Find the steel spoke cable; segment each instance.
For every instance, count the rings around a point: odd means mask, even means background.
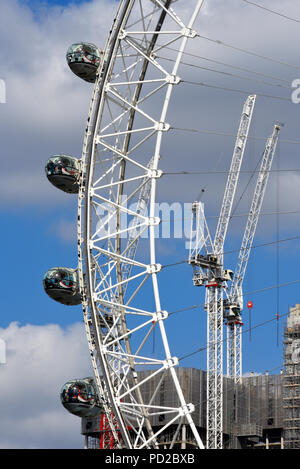
[[[284,62],[274,58],[262,55],[246,49],[239,48],[230,44],[224,42],[220,40],[213,39],[196,33],[196,37],[202,39],[230,48],[234,49],[241,52],[266,60],[287,66],[291,68],[300,70],[300,67],[289,63]],[[190,52],[184,51],[183,55],[189,56],[200,59],[209,61],[230,67],[237,70],[244,71],[261,76],[275,79],[282,82],[289,83],[289,80],[284,79],[268,74],[266,74],[230,64],[220,61],[198,55]],[[171,51],[178,52],[179,50],[173,47],[166,45],[159,45],[158,43],[156,51],[158,51],[162,48]],[[156,57],[161,59],[165,59],[167,58],[160,56],[157,53]],[[173,59],[166,59],[168,60],[175,60]]]
[[[286,84],[290,85],[291,81],[286,79],[280,78],[276,76],[259,72],[246,68],[238,66],[224,62],[214,59],[206,57],[193,53],[185,51],[184,55],[188,56],[202,60],[208,61],[216,64],[221,65],[237,70],[249,73],[260,76],[266,78],[271,78]],[[164,48],[172,51],[177,52],[179,51],[175,48],[173,48],[168,46]],[[198,67],[194,64],[190,64],[196,67]],[[165,57],[161,57],[159,58],[165,59]],[[167,60],[175,60],[170,58]]]
[[[293,285],[300,283],[300,279],[296,280],[280,284],[281,285],[275,285],[268,287],[247,292],[242,295],[243,297],[256,294],[261,293],[275,289]],[[205,306],[205,303],[199,303],[201,304],[197,304],[189,306],[176,310],[169,312],[168,315],[169,317],[178,313],[189,311],[190,311],[194,309],[198,309]],[[277,318],[273,318],[273,320],[277,320]]]
[[[233,133],[224,132],[216,130],[194,129],[196,128],[185,128],[172,126],[171,125],[170,130],[182,131],[186,132],[197,133],[213,135],[224,136],[233,137],[237,138],[237,135]],[[263,141],[267,140],[267,137],[254,137],[248,136],[249,139],[258,140],[263,140]],[[299,143],[300,145],[300,140]]]
[[[278,211],[266,212],[260,213],[260,216],[266,216],[273,215],[271,216],[278,215],[284,215],[299,214],[300,212],[300,210],[290,210],[288,211]],[[232,215],[232,218],[243,217],[249,216],[248,215],[248,213],[239,213],[241,214],[236,214]],[[218,216],[216,215],[214,216],[210,216],[206,217],[207,219],[212,218],[218,218]]]
[[[268,216],[289,215],[296,215],[300,214],[300,210],[290,210],[286,211],[280,211],[264,212],[260,213],[260,216]],[[190,221],[191,217],[173,217],[172,221],[175,222],[180,221],[184,222],[186,220]],[[236,214],[236,213],[231,215],[231,219],[233,218],[237,218],[248,217],[249,213],[240,213]],[[205,218],[208,219],[218,219],[220,215],[210,215]],[[162,219],[164,218],[160,219],[160,223],[170,223],[170,219]],[[166,265],[168,266],[172,266],[185,261],[179,261],[178,262],[171,264]],[[223,253],[226,254],[226,252]]]
[[[244,188],[244,189],[237,202],[236,203],[235,207],[233,207],[232,212],[230,216],[230,220],[231,220],[235,213],[247,190],[250,184],[253,179],[258,167],[263,159],[264,154],[263,152],[260,158],[259,158],[255,167],[254,171],[252,171],[247,183]]]
[[[278,211],[266,212],[260,213],[260,216],[267,216],[288,215],[295,215],[300,214],[300,210],[292,210],[288,211],[282,211],[276,212]],[[239,218],[246,217],[250,214],[248,213],[240,213],[236,214],[232,214],[231,218]],[[174,221],[181,221],[190,220],[190,217],[175,217],[171,220]],[[206,217],[206,219],[216,219],[220,217],[217,215],[211,215]],[[170,219],[160,219],[161,224],[162,223],[170,223]]]
[[[232,88],[224,87],[216,85],[212,85],[204,82],[199,82],[186,80],[182,80],[182,83],[193,85],[206,87],[214,89],[218,89],[223,91],[236,92],[241,93],[247,95],[252,94],[254,93],[253,91],[237,89],[238,88]],[[255,94],[258,96],[266,98],[274,99],[291,102],[291,98],[284,97],[266,94],[267,93],[260,93],[255,91]]]
[[[207,71],[224,75],[228,77],[238,78],[239,79],[252,81],[258,83],[276,87],[285,88],[290,90],[291,86],[290,84],[288,85],[290,86],[277,83],[272,83],[261,80],[256,79],[254,78],[243,76],[228,72],[214,69],[193,64],[181,61],[181,65],[187,66]],[[174,60],[169,58],[164,57],[160,57],[161,59],[169,61],[174,62]]]
[[[268,242],[262,243],[255,245],[252,246],[252,249],[254,249],[267,246],[276,245],[279,243],[290,241],[294,241],[295,240],[300,239],[300,235],[296,236]],[[170,267],[181,264],[188,263],[188,259],[184,259],[174,263],[166,264],[162,265],[162,269]],[[233,254],[240,251],[240,249],[235,249],[233,250],[227,251],[223,251],[222,254],[225,255],[229,254]]]
[[[253,6],[255,6],[270,13],[274,14],[283,18],[300,24],[300,20],[297,19],[286,15],[276,11],[263,6],[251,1],[247,0],[240,0],[242,1]]]
[[[185,132],[198,133],[215,135],[233,137],[237,138],[237,135],[233,133],[223,132],[215,130],[208,130],[191,128],[187,128],[171,126],[170,129],[178,131],[183,131]],[[293,140],[287,139],[280,139],[281,144],[282,143],[287,143],[296,145],[300,145],[300,141]],[[268,137],[255,137],[250,135],[249,134],[248,139],[266,141]]]
[[[262,55],[252,51],[235,46],[231,44],[229,44],[220,40],[213,39],[203,35],[197,34],[197,38],[203,39],[228,48],[259,58],[275,63],[289,67],[295,69],[300,70],[300,67],[268,56]]]
[[[209,347],[205,346],[202,346],[196,350],[180,357],[177,359],[180,361],[184,360],[201,352],[205,351]],[[259,323],[254,326],[251,327],[251,330],[259,328],[269,324],[277,320],[277,318],[275,317]],[[283,318],[289,316],[289,311],[288,313],[283,313],[278,317]],[[246,334],[246,333],[250,332],[250,328],[248,329],[244,329],[242,330],[242,334]],[[222,343],[226,342],[226,339],[223,339]],[[300,280],[297,281],[300,282]]]
[[[297,239],[300,239],[300,236],[297,235],[297,236],[286,238],[274,241],[263,243],[252,246],[252,250],[253,249],[261,247],[268,246],[280,243],[289,241],[293,241]],[[230,254],[238,251],[240,250],[233,250],[229,251],[225,251],[224,254]]]
[[[162,176],[167,175],[188,175],[201,174],[205,175],[212,174],[226,174],[224,175],[233,174],[237,172],[238,171],[216,170],[208,170],[190,171],[186,171],[182,170],[184,171],[176,171],[172,172],[166,171],[168,172],[163,172]],[[275,173],[282,172],[300,172],[300,169],[272,169],[270,170],[265,171],[271,173],[273,172]],[[245,173],[243,174],[255,173],[259,173],[259,171],[245,170],[240,170],[239,172],[240,174]]]

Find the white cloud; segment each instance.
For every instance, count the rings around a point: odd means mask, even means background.
[[[44,203],[45,210],[55,200],[70,200],[69,196],[58,191],[49,184],[43,172],[46,160],[53,154],[62,153],[80,156],[92,86],[75,77],[68,68],[65,59],[66,50],[71,43],[82,40],[104,45],[116,7],[116,1],[97,0],[79,6],[71,5],[65,8],[47,8],[41,12],[38,21],[23,2],[15,0],[0,0],[0,79],[5,79],[7,104],[0,104],[1,174],[0,203],[14,205]],[[8,328],[0,330],[0,338],[5,340],[7,345],[7,364],[0,367],[1,383],[0,417],[0,448],[61,448],[82,447],[83,441],[80,432],[80,420],[65,411],[59,401],[59,388],[70,378],[83,377],[91,373],[88,349],[82,326],[77,324],[65,331],[57,325],[35,326],[12,323]],[[205,2],[205,9],[196,26],[201,34],[289,62],[298,64],[298,26],[243,5],[239,0],[232,0],[230,9],[223,0]],[[245,96],[201,87],[180,86],[175,90],[168,115],[171,123],[179,126],[235,133]],[[162,164],[165,170],[187,170],[214,169],[221,153],[223,157],[219,169],[229,168],[234,138],[170,132],[166,137],[162,149]],[[160,200],[192,201],[202,187],[206,187],[205,201],[209,215],[218,213],[226,176],[216,182],[216,176],[196,176],[192,178],[184,175],[176,185],[170,176],[159,188]],[[261,60],[203,40],[197,40],[188,47],[191,52],[289,80],[298,78],[300,71]],[[283,138],[299,140],[299,105],[258,98],[251,135],[267,137],[274,119],[287,123],[282,132]],[[220,86],[279,94],[279,89],[181,66],[180,75]],[[299,197],[299,176],[284,175],[281,179],[281,210],[297,208]],[[296,167],[299,146],[282,146],[281,167]],[[262,142],[251,142],[245,169],[253,169],[263,149]],[[67,240],[76,226],[58,220],[57,235]],[[284,10],[292,16],[300,17],[299,3],[292,0],[285,0]],[[266,198],[265,210],[273,210],[276,190],[274,183]],[[281,0],[272,0],[264,4],[278,10],[283,8]],[[209,63],[185,56],[184,61],[205,66]],[[211,67],[229,72],[233,70],[215,65]],[[290,96],[291,89],[284,89],[284,96]],[[173,9],[180,8],[181,2],[176,2]]]
[[[0,42],[6,46],[0,49],[0,63],[6,66],[0,66],[0,79],[4,80],[6,85],[6,104],[1,104],[0,109],[1,124],[0,128],[2,169],[1,174],[5,184],[0,184],[0,199],[2,203],[44,203],[46,199],[50,201],[48,183],[43,173],[44,166],[48,158],[54,154],[63,153],[80,157],[87,116],[93,87],[79,79],[69,70],[65,57],[68,45],[81,40],[95,43],[103,48],[116,5],[108,0],[98,0],[77,6],[72,4],[64,9],[48,7],[37,21],[27,6],[16,0],[1,0],[0,5]]]
[[[12,323],[5,329],[0,329],[0,338],[6,342],[6,364],[0,366],[1,386],[0,415],[0,448],[83,448],[84,440],[80,433],[81,429],[81,420],[67,412],[60,403],[59,393],[62,385],[70,379],[92,376],[87,342],[82,324],[77,323],[64,330],[59,326],[52,324],[41,326],[29,325],[22,326],[17,323]]]
[[[57,223],[53,224],[50,228],[49,233],[55,234],[56,237],[65,242],[74,242],[77,240],[76,221],[76,220],[71,221],[67,221],[67,220],[62,219],[57,221]]]
[[[45,211],[55,201],[67,204],[71,198],[51,186],[44,174],[44,165],[49,156],[60,152],[80,157],[81,149],[92,86],[75,77],[68,68],[65,59],[66,48],[74,41],[85,40],[104,46],[117,3],[107,0],[96,0],[80,5],[71,4],[64,8],[45,7],[43,2],[38,20],[23,2],[15,0],[0,0],[0,40],[5,46],[0,49],[0,61],[6,67],[0,70],[0,77],[7,85],[7,103],[0,106],[1,173],[0,200],[2,204],[43,204]],[[195,27],[200,34],[297,65],[298,25],[256,8],[238,0],[232,0],[229,7],[223,0],[212,0],[205,3]],[[172,125],[236,133],[245,96],[216,89],[181,85],[174,90],[167,118]],[[163,140],[161,165],[165,171],[182,170],[216,169],[219,158],[223,154],[218,170],[229,168],[235,138],[200,134],[169,132]],[[158,189],[159,200],[192,201],[201,187],[206,186],[204,199],[209,215],[218,215],[225,183],[225,174],[217,178],[214,174],[164,178]],[[199,55],[283,78],[292,83],[300,71],[259,59],[205,40],[190,41],[187,49]],[[286,123],[281,133],[283,139],[299,140],[298,105],[258,97],[250,134],[259,137],[268,137],[275,118]],[[279,94],[289,97],[292,89],[279,89],[198,69],[181,66],[179,76],[220,86]],[[298,201],[298,178],[281,176],[280,210],[289,210],[291,201]],[[252,169],[263,150],[263,142],[249,140],[243,169]],[[286,0],[283,5],[280,0],[268,0],[265,5],[295,17],[300,17],[299,4],[293,0]],[[281,167],[297,167],[299,145],[283,145],[281,149]],[[184,55],[184,61],[259,79],[259,77]],[[271,184],[266,197],[265,210],[274,210],[275,193]],[[186,13],[188,3],[179,1],[174,4],[174,10]],[[64,238],[68,231],[60,224],[59,232]]]
[[[1,125],[0,130],[2,161],[1,173],[5,184],[0,184],[0,202],[5,203],[44,203],[60,197],[50,193],[47,181],[42,173],[44,165],[49,156],[60,152],[80,157],[92,87],[73,75],[65,62],[65,53],[70,44],[79,40],[94,42],[103,48],[117,4],[108,0],[97,0],[79,5],[72,4],[64,8],[43,7],[37,19],[23,2],[15,0],[2,0],[0,4],[0,40],[5,46],[0,49],[0,62],[6,66],[0,70],[0,78],[5,80],[7,91],[7,103],[0,106]],[[297,50],[297,25],[245,4],[238,0],[232,0],[230,8],[219,0],[205,3],[195,27],[200,34],[296,64]],[[177,88],[172,98],[168,118],[172,124],[185,127],[236,132],[243,102],[245,98],[242,94],[228,93],[220,90],[184,85]],[[175,133],[167,141],[169,146],[163,146],[162,163],[169,171],[173,165],[181,169],[214,168],[220,154],[224,153],[221,167],[228,168],[233,146],[233,138],[185,134]],[[273,74],[292,82],[298,71],[250,56],[201,39],[189,42],[188,50],[205,57],[216,59],[260,72]],[[269,134],[274,119],[284,120],[287,125],[282,133],[284,138],[295,137],[298,133],[297,118],[298,106],[291,103],[268,101],[258,98],[252,132],[264,137]],[[181,66],[180,76],[217,85],[254,91],[258,90],[274,94],[282,92],[289,97],[292,90],[282,90],[247,81]],[[176,186],[176,198],[192,198],[198,189],[191,179],[185,177],[181,179],[180,192]],[[231,69],[185,56],[184,61],[246,76]],[[292,16],[300,16],[299,8],[294,1],[286,0],[284,9]],[[164,199],[172,198],[173,183],[165,183],[162,192]],[[215,190],[208,190],[206,196],[210,205],[216,206]],[[173,8],[186,14],[186,3],[177,2]],[[262,150],[261,145],[252,146],[254,160]],[[297,159],[295,149],[291,148],[288,157],[289,161]],[[280,0],[269,4],[280,12],[282,6]],[[293,191],[297,188],[292,185],[288,190]]]

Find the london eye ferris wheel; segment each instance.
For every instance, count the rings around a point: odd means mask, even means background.
[[[189,427],[198,448],[204,447],[193,419],[194,404],[186,401],[176,371],[178,360],[172,354],[165,326],[168,314],[161,303],[159,285],[161,266],[157,259],[155,230],[161,221],[156,215],[155,208],[157,189],[163,173],[160,168],[161,147],[164,136],[170,128],[167,112],[173,89],[181,83],[178,71],[186,44],[196,36],[193,26],[204,0],[190,2],[178,12],[176,8],[181,2],[174,0],[121,0],[103,52],[92,44],[83,43],[73,44],[67,52],[67,61],[73,72],[88,82],[95,82],[90,106],[81,160],[60,154],[50,158],[46,166],[47,178],[55,185],[66,192],[78,194],[78,269],[55,268],[48,271],[44,278],[44,288],[51,297],[65,304],[82,304],[85,327],[94,373],[94,391],[89,380],[68,383],[64,388],[62,399],[64,405],[79,415],[92,415],[96,405],[105,414],[117,448],[155,448],[171,426],[175,429],[173,439],[167,444],[172,448],[183,423]],[[161,342],[161,357],[156,359],[152,356],[147,345],[155,332]],[[173,404],[166,405],[157,398],[166,380]],[[160,53],[167,49],[170,55],[170,45],[173,49],[172,61],[160,61]]]

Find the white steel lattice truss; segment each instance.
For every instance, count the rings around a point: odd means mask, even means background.
[[[158,166],[163,135],[171,128],[166,119],[169,102],[174,87],[181,83],[177,73],[186,43],[196,35],[192,28],[203,1],[190,1],[188,7],[181,10],[190,17],[183,20],[174,12],[172,0],[121,0],[104,52],[93,94],[84,142],[79,196],[78,231],[79,271],[86,331],[99,394],[116,441],[120,432],[122,437],[118,447],[137,448],[158,447],[158,440],[170,425],[177,425],[171,445],[172,448],[183,421],[188,424],[199,448],[203,445],[192,418],[194,406],[186,402],[175,371],[178,360],[171,355],[164,323],[169,315],[161,307],[158,283],[158,276],[161,268],[156,259],[154,228],[161,222],[155,215],[156,185],[162,174]],[[156,399],[167,375],[171,381],[174,406],[163,406]],[[167,68],[156,55],[174,42],[178,48],[172,68]],[[147,348],[155,329],[160,337],[163,353],[161,358],[153,358]],[[136,372],[140,369],[151,369],[150,373],[140,381]],[[145,385],[151,384],[152,393],[148,397],[143,392]],[[155,427],[151,422],[158,418],[165,423]],[[151,281],[152,301],[149,295]],[[149,238],[140,240],[147,234]],[[174,6],[182,4],[179,0]],[[148,293],[143,295],[145,287]]]
[[[223,321],[225,316],[227,323],[227,373],[236,383],[240,382],[242,369],[241,328],[240,314],[232,315],[224,314],[223,290],[227,291],[226,308],[235,307],[237,311],[241,312],[243,308],[242,295],[242,285],[262,204],[277,143],[280,129],[279,125],[274,126],[272,134],[267,141],[261,164],[238,259],[229,294],[227,284],[229,276],[223,269],[223,247],[230,218],[233,200],[236,189],[255,101],[255,96],[249,96],[244,106],[220,214],[214,244],[212,242],[205,216],[203,203],[197,201],[193,205],[193,213],[191,231],[191,246],[189,256],[189,261],[194,271],[193,281],[196,286],[205,285],[206,289],[205,307],[207,312],[207,429],[206,445],[210,449],[222,449],[223,445]],[[202,249],[205,253],[201,254]]]
[[[216,287],[207,287],[207,294],[206,303],[208,306],[208,339],[207,364],[208,368],[207,403],[208,408],[207,415],[207,447],[214,449],[222,449],[223,445],[223,319],[224,315],[223,310],[223,284]],[[241,166],[245,150],[248,135],[253,113],[256,97],[251,95],[247,99],[243,107],[240,123],[235,144],[229,173],[225,190],[219,218],[214,241],[214,254],[217,256],[219,264],[223,267],[223,259],[224,245],[232,210],[233,202],[239,178]],[[235,346],[236,342],[227,341],[227,353],[232,357],[232,346]],[[212,295],[218,295],[214,299],[210,297],[210,290],[213,289]],[[214,306],[210,305],[210,301],[214,301]]]
[[[267,140],[265,149],[263,154],[250,208],[249,213],[234,274],[229,296],[229,302],[232,304],[238,304],[241,310],[243,309],[242,290],[242,286],[252,246],[261,209],[276,148],[280,130],[280,126],[276,124],[273,129],[271,136]],[[228,324],[227,333],[227,373],[237,383],[241,382],[242,374],[242,337],[241,324],[234,322]]]
[[[207,449],[222,449],[223,443],[223,350],[223,287],[215,285],[208,284],[206,290],[207,327],[207,407],[206,430],[206,444]]]
[[[223,258],[224,244],[231,214],[232,206],[238,182],[244,154],[256,100],[256,95],[250,95],[244,104],[239,127],[235,144],[229,173],[227,181],[222,205],[215,237],[215,253],[220,256],[220,262],[223,266]],[[241,350],[241,328],[237,331],[236,324],[227,326],[227,374],[234,378],[240,374],[241,366],[240,353],[236,352]],[[222,444],[222,440],[221,431],[219,431],[217,441],[218,439],[217,447]],[[217,398],[220,401],[222,397]]]
[[[224,244],[231,215],[232,207],[238,181],[253,112],[256,96],[249,96],[244,104],[241,117],[229,173],[219,216],[214,242],[212,242],[208,227],[205,218],[202,204],[199,202],[194,204],[194,211],[196,242],[194,249],[190,250],[189,260],[194,270],[194,284],[198,286],[205,285],[206,289],[205,305],[207,313],[207,396],[206,443],[208,449],[222,449],[223,445],[223,320],[224,316],[223,309],[223,291],[225,284],[223,270],[223,258]],[[204,258],[199,254],[204,246],[205,254]],[[233,345],[228,342],[229,346]]]

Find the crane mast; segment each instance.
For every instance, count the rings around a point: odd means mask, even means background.
[[[234,196],[236,189],[254,107],[256,96],[251,94],[247,99],[244,105],[236,140],[231,164],[222,204],[214,242],[211,241],[203,210],[203,204],[196,201],[193,205],[193,215],[196,226],[195,230],[199,232],[194,248],[190,250],[189,263],[193,266],[194,274],[193,279],[196,286],[205,285],[206,289],[205,307],[207,314],[207,392],[206,445],[207,449],[223,449],[223,321],[224,317],[223,310],[223,289],[227,281],[232,280],[231,271],[223,270],[223,257],[224,243],[230,218]],[[206,254],[201,256],[200,251],[204,247]]]
[[[268,138],[262,159],[253,196],[238,258],[228,299],[224,301],[227,323],[227,374],[237,383],[241,381],[242,371],[242,342],[241,325],[242,327],[241,313],[243,306],[242,286],[251,249],[259,217],[274,156],[278,140],[280,130],[280,126],[276,124],[270,137]]]
[[[251,95],[247,99],[244,105],[234,149],[230,170],[228,176],[219,218],[214,241],[214,251],[216,255],[220,256],[221,264],[223,259],[223,253],[224,243],[230,218],[234,198],[239,177],[247,139],[252,118],[256,97],[255,95]]]
[[[190,240],[189,262],[193,268],[193,280],[194,286],[204,286],[208,278],[207,273],[207,269],[209,268],[211,260],[214,259],[212,238],[211,237],[204,213],[204,204],[199,201],[195,201],[192,205],[191,233]],[[203,250],[205,251],[205,255],[199,253]]]

